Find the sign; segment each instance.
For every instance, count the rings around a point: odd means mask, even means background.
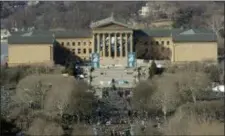
[[[134,52],[130,52],[129,54],[128,52],[128,60],[127,58],[128,62],[128,67],[131,67],[129,68],[134,67],[135,67],[136,63],[136,56]]]
[[[97,68],[101,67],[100,66],[100,57],[98,53],[92,53],[92,58],[91,56],[92,63],[92,67]]]

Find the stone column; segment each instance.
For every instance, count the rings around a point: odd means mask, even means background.
[[[120,43],[120,53],[119,57],[122,57],[122,50],[123,46],[122,43],[123,45],[122,33],[120,33],[120,40],[121,38]]]
[[[128,53],[127,54],[128,50],[128,33],[126,33],[126,39],[125,52],[125,57],[127,57]]]
[[[93,53],[95,53],[95,49],[96,51],[95,46],[95,33],[93,33],[92,44],[93,45],[92,48]]]
[[[114,52],[114,58],[117,58],[117,33],[115,33],[115,39]]]
[[[109,50],[108,48],[109,52],[109,57],[111,57],[111,33],[109,33]]]
[[[133,33],[131,33],[130,36],[130,52],[133,52]]]
[[[97,51],[100,55],[100,34],[98,32],[97,37]]]
[[[103,54],[103,57],[105,57],[105,34],[103,32],[103,44],[102,42],[103,46],[102,50]]]

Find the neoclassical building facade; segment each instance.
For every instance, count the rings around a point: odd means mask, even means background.
[[[109,64],[116,65],[122,65],[126,64],[127,58],[128,53],[134,51],[133,36],[133,29],[129,26],[126,24],[116,21],[113,16],[110,17],[93,23],[92,22],[90,26],[92,30],[92,35],[93,51],[94,53],[98,53],[100,56],[100,61],[101,65],[111,65]]]
[[[119,66],[127,66],[128,56],[129,53],[135,53],[140,56],[137,48],[141,48],[144,52],[149,52],[150,47],[159,47],[163,50],[168,49],[170,53],[169,61],[174,62],[199,61],[210,60],[217,61],[217,42],[215,34],[211,30],[201,29],[154,29],[150,28],[140,29],[135,29],[123,21],[113,16],[108,17],[108,18],[94,22],[91,22],[90,29],[86,30],[66,31],[34,31],[17,35],[13,34],[8,39],[9,48],[8,53],[8,65],[39,64],[54,63],[54,51],[53,38],[58,42],[60,47],[68,51],[73,55],[78,57],[83,60],[90,61],[92,53],[98,53],[100,57],[100,66],[106,66],[110,65]],[[149,42],[137,43],[137,39],[143,37],[147,38]]]

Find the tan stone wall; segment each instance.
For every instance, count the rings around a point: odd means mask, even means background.
[[[9,66],[12,66],[26,64],[52,64],[53,62],[53,52],[52,45],[50,44],[16,44],[12,45],[9,45],[8,50],[8,62]]]
[[[210,60],[217,61],[217,43],[215,42],[187,42],[185,43],[175,43],[174,45],[175,55],[175,60],[173,60],[177,62],[188,61],[201,61]]]
[[[75,55],[79,56],[80,58],[88,60],[89,59],[89,55],[93,52],[92,45],[92,37],[90,38],[59,38],[55,39],[62,45],[60,46],[63,46],[68,49]],[[86,54],[85,52],[86,49]],[[90,50],[91,52],[88,51]]]

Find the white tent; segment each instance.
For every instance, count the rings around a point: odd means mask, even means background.
[[[164,67],[160,64],[156,64],[157,66],[157,68],[161,68]]]
[[[211,89],[215,92],[224,92],[224,85],[219,85],[213,88]]]
[[[81,74],[81,75],[78,76],[83,79],[84,77],[85,76]]]
[[[104,85],[104,82],[102,81],[100,81],[100,85]]]

